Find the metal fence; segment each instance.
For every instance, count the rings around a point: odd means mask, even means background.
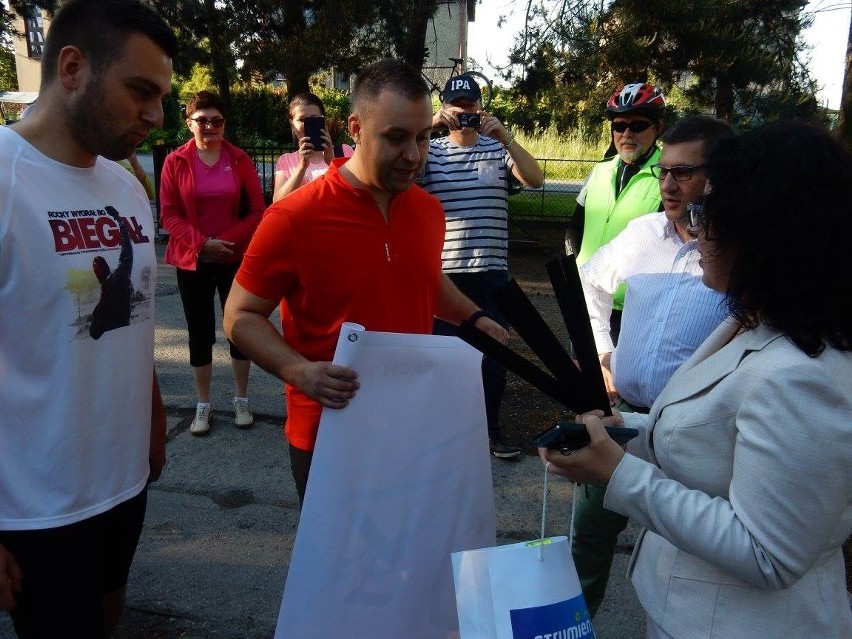
[[[545,181],[542,187],[535,189],[525,188],[509,197],[509,220],[563,223],[567,222],[573,215],[576,197],[595,160],[541,158],[537,160],[545,173]],[[278,146],[241,147],[254,161],[267,203],[271,203],[273,188],[275,162],[280,155],[295,150],[291,144]],[[168,153],[176,149],[177,145],[155,145],[153,151],[154,175],[155,179],[157,220],[159,220],[160,203],[159,198],[160,177],[163,163]]]

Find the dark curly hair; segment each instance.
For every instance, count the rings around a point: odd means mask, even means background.
[[[748,329],[763,323],[784,333],[804,352],[815,357],[828,345],[843,351],[852,350],[852,250],[847,246],[852,236],[852,156],[826,132],[806,124],[780,121],[766,124],[737,138],[720,141],[706,157],[706,171],[711,189],[705,199],[705,232],[716,253],[729,253],[733,259],[727,293],[730,313]]]

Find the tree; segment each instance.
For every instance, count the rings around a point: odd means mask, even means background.
[[[710,108],[718,117],[743,124],[782,113],[802,116],[815,110],[814,85],[800,59],[802,46],[796,38],[807,22],[802,13],[805,0],[692,0],[689,4],[678,0],[564,0],[533,5],[530,1],[526,38],[517,41],[511,61],[523,66],[525,73],[515,81],[517,90],[546,93],[561,84],[583,104],[576,115],[588,123],[601,116],[605,97],[622,83],[651,80],[669,90],[680,85],[684,97],[682,106],[691,110]]]
[[[0,91],[12,91],[17,90],[18,86],[17,81],[17,77],[13,53],[0,47]]]
[[[838,134],[841,140],[848,149],[852,150],[852,16],[850,16],[850,24],[847,45],[844,77],[842,90],[841,105],[838,124]]]
[[[395,2],[391,0],[363,0],[357,3],[346,0],[152,0],[152,4],[173,25],[185,47],[177,62],[177,69],[186,74],[194,63],[200,62],[211,67],[218,90],[224,99],[229,93],[230,84],[236,79],[267,81],[279,73],[286,77],[289,96],[309,89],[309,78],[318,71],[334,67],[344,72],[352,72],[386,54],[401,57],[420,68],[426,53],[422,45],[427,24],[437,5],[436,0]]]

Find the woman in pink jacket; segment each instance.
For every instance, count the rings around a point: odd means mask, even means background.
[[[216,339],[215,296],[218,290],[220,304],[223,308],[244,252],[263,214],[265,203],[254,162],[246,153],[223,139],[225,121],[222,103],[216,95],[207,91],[200,91],[192,97],[186,107],[187,124],[194,137],[166,158],[161,174],[160,193],[161,208],[160,222],[170,235],[164,260],[177,268],[177,278],[188,328],[190,359],[198,404],[190,430],[194,435],[205,435],[210,429],[210,393],[212,366],[212,349]],[[235,392],[233,403],[236,427],[247,428],[254,422],[248,407],[247,390],[250,361],[229,341]]]

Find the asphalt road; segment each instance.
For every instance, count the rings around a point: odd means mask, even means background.
[[[282,430],[284,404],[279,382],[253,366],[249,392],[256,422],[250,430],[236,430],[229,407],[233,392],[224,337],[221,333],[214,357],[212,431],[206,438],[193,437],[187,430],[195,410],[184,322],[173,269],[163,265],[158,267],[156,361],[169,423],[168,463],[161,479],[150,487],[147,519],[128,584],[128,610],[115,639],[169,638],[198,639],[272,638],[299,516],[297,495],[292,480]],[[498,541],[507,543],[537,538],[540,526],[542,469],[538,458],[525,457],[515,463],[492,459]],[[637,529],[631,525],[621,538],[608,593],[594,624],[600,639],[638,639],[644,636],[644,614],[624,573]],[[569,523],[572,486],[564,480],[551,481],[547,534],[567,534]],[[0,639],[14,638],[8,617],[0,614]]]

